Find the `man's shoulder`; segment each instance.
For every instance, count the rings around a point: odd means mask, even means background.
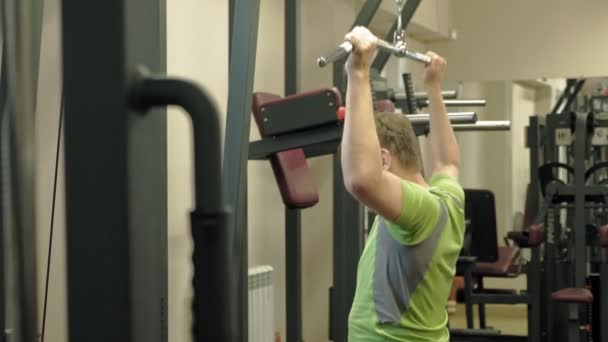
[[[458,180],[451,176],[446,174],[438,173],[440,174],[434,174],[429,182],[429,184],[434,193],[451,200],[460,208],[464,211],[464,203],[465,195],[464,190]]]

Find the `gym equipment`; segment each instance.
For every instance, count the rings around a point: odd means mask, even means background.
[[[35,154],[35,115],[43,8],[41,0],[8,0],[3,2],[3,45],[2,72],[0,84],[0,122],[1,130],[0,173],[2,177],[1,189],[2,193],[0,209],[1,218],[0,239],[0,281],[0,331],[2,338],[16,341],[35,342],[38,337],[38,305],[37,260],[36,247],[39,241],[36,228],[35,183],[36,179]]]
[[[391,30],[393,33],[393,44],[378,38],[377,47],[380,51],[400,57],[405,57],[424,64],[429,64],[432,59],[428,56],[417,52],[409,51],[407,48],[407,44],[405,41],[405,29],[403,24],[402,9],[405,3],[401,0],[395,0],[396,10],[396,20],[395,27]],[[352,52],[353,48],[352,44],[349,42],[344,42],[335,50],[326,56],[318,58],[317,63],[320,67],[323,67],[338,60],[343,59]],[[414,10],[417,4],[418,3],[414,4]]]
[[[249,160],[260,160],[265,159],[278,152],[300,148],[302,148],[307,158],[335,153],[338,145],[341,140],[343,127],[342,123],[332,125],[328,125],[292,133],[269,137],[249,143]],[[429,125],[428,114],[418,114],[412,124],[417,135],[423,135],[428,133]],[[462,122],[475,122],[476,118],[476,113],[459,113],[449,115],[449,118]],[[455,123],[454,127],[459,126]]]
[[[509,278],[518,276],[521,272],[519,264],[519,248],[512,246],[504,246],[498,247],[495,209],[494,196],[490,191],[465,189],[465,215],[466,229],[464,246],[457,264],[457,274],[464,276],[464,289],[458,290],[458,296],[466,305],[467,330],[455,329],[450,331],[457,336],[470,336],[475,333],[486,336],[495,335],[504,338],[499,331],[487,329],[485,321],[485,304],[504,304],[527,303],[529,294],[520,294],[515,291],[490,289],[484,288],[483,278],[492,277]],[[479,308],[479,329],[474,330],[473,315],[473,304],[477,304]]]
[[[529,327],[529,341],[582,341],[592,337],[597,341],[608,341],[608,330],[601,325],[594,326],[593,311],[608,313],[608,302],[603,285],[593,285],[593,293],[587,288],[589,282],[594,283],[594,273],[599,273],[600,283],[605,264],[602,240],[608,218],[605,213],[608,207],[608,189],[605,184],[606,174],[605,154],[608,142],[604,134],[608,126],[604,115],[573,112],[578,94],[584,83],[584,79],[568,81],[566,89],[551,112],[544,118],[532,116],[527,131],[527,146],[530,150],[530,176],[528,222],[533,217],[535,224],[521,232],[509,234],[521,247],[530,242],[542,242],[542,257],[540,248],[532,248],[532,257],[528,265],[528,276],[536,279],[527,285],[541,284],[536,296],[530,295],[529,320],[533,325]],[[539,207],[542,199],[543,207]]]
[[[504,120],[502,121],[479,121],[473,124],[462,124],[454,125],[453,127],[455,131],[506,131],[510,130],[511,126],[511,122]]]
[[[317,188],[313,177],[307,163],[304,152],[301,148],[276,153],[270,156],[270,162],[284,203],[288,209],[302,209],[314,206],[319,200]],[[319,91],[283,98],[272,94],[254,93],[253,97],[252,110],[258,128],[262,137],[272,136],[265,128],[265,120],[268,116],[269,107],[273,105],[286,111],[282,113],[277,113],[273,115],[278,121],[286,123],[295,122],[302,119],[297,116],[314,116],[316,111],[322,112],[328,108],[326,94],[331,95],[329,100],[335,102],[331,105],[330,110],[341,105],[339,95],[331,91]],[[314,100],[319,97],[321,93],[321,99],[326,101],[317,104],[317,107],[311,106],[306,107],[307,111],[303,114],[293,113],[288,109],[298,108],[294,104],[307,103],[306,99],[310,98]],[[285,132],[281,128],[277,128],[281,132]],[[335,121],[335,108],[334,113],[333,121]]]
[[[405,113],[415,113],[420,109],[428,107],[429,101],[426,93],[417,93],[413,91],[413,87],[411,77],[409,73],[402,74],[404,87],[406,91],[396,91],[390,87],[386,78],[381,76],[379,72],[372,70],[371,76],[372,78],[372,89],[376,100],[390,100]],[[457,99],[458,95],[456,91],[442,91],[445,107],[483,107],[487,104],[485,100],[473,99]]]
[[[85,0],[66,0],[62,2],[65,118],[66,218],[68,275],[69,337],[71,341],[167,341],[167,255],[166,120],[164,107],[169,104],[180,105],[190,116],[194,141],[195,209],[190,215],[193,244],[193,317],[192,334],[195,341],[237,341],[240,322],[236,318],[237,286],[231,273],[229,214],[222,199],[220,116],[207,93],[188,81],[149,76],[141,64],[156,70],[165,69],[164,22],[164,7],[146,0],[134,0],[110,3]]]
[[[225,271],[230,267],[229,233],[226,228],[230,213],[224,206],[222,197],[221,158],[220,116],[210,97],[196,86],[187,81],[147,76],[148,72],[140,70],[139,77],[135,79],[131,89],[130,98],[133,107],[145,112],[156,106],[179,105],[190,115],[193,128],[194,144],[195,208],[191,215],[191,229],[194,245],[194,250],[192,258],[194,264],[193,283],[193,335],[196,341],[209,340],[225,341],[234,339],[236,322],[232,319],[231,293],[226,291],[226,285],[231,284],[230,273]]]
[[[341,96],[338,90],[334,88],[327,88],[289,96],[283,99],[275,96],[274,100],[269,97],[262,101],[259,108],[255,109],[260,111],[256,117],[260,133],[264,136],[273,136],[318,126],[334,123],[339,120],[338,111],[342,103]]]
[[[431,58],[423,54],[407,50],[405,44],[392,44],[378,38],[377,44],[377,48],[382,51],[392,54],[398,57],[404,57],[420,63],[427,64],[431,63]],[[320,67],[324,67],[329,64],[333,63],[348,56],[353,51],[353,45],[349,42],[345,42],[341,44],[333,51],[324,56],[318,58],[317,63]]]

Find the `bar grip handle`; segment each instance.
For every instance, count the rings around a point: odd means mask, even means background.
[[[424,64],[427,65],[431,63],[432,59],[428,56],[424,54],[407,50],[405,50],[405,57]]]
[[[326,55],[327,56],[322,56],[317,59],[317,63],[319,67],[324,67],[329,64],[331,64],[343,58],[345,58],[351,53],[353,49],[353,45],[349,42],[345,42],[340,45],[334,50]]]
[[[396,45],[380,39],[378,39],[377,44],[378,49],[391,54],[401,57],[405,57],[424,64],[429,64],[432,59],[428,56],[420,53],[407,50],[404,44],[402,45]],[[336,62],[336,61],[346,57],[353,51],[353,45],[349,42],[344,42],[338,46],[335,50],[324,56],[322,56],[317,59],[317,63],[319,67],[324,67],[329,64]]]

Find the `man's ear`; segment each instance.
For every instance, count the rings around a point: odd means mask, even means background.
[[[381,148],[380,152],[381,152],[382,165],[384,170],[388,170],[390,167],[392,158],[390,153],[387,149]]]

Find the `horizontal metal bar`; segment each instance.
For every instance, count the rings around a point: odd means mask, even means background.
[[[432,60],[431,61],[431,57],[421,53],[412,51],[406,49],[404,54],[403,57],[405,57],[414,61],[424,64],[430,64]],[[400,55],[396,55],[400,57],[402,56]]]
[[[441,93],[443,98],[446,99],[456,99],[458,96],[458,92],[455,90],[448,90],[446,91],[442,91]],[[417,100],[421,100],[428,99],[428,94],[425,92],[415,92],[414,95]],[[406,99],[406,95],[405,92],[398,92],[394,94],[393,99],[396,100],[402,100]]]
[[[480,294],[472,293],[470,299],[471,303],[476,304],[526,304],[530,301],[528,295],[524,294],[507,295],[503,294]]]
[[[377,49],[399,57],[405,57],[424,64],[428,64],[432,61],[430,57],[420,53],[406,50],[405,45],[396,45],[380,39],[377,42]],[[319,67],[324,67],[327,65],[347,57],[353,50],[353,45],[349,42],[344,42],[335,49],[324,56],[322,56],[317,59],[317,63]]]
[[[464,112],[460,113],[449,113],[448,117],[453,125],[458,124],[474,124],[479,121],[477,121],[477,114],[474,112]],[[430,118],[430,114],[415,114],[411,115],[405,115],[410,121],[413,125],[428,125]]]
[[[474,124],[458,124],[452,126],[455,131],[509,131],[511,127],[511,121],[478,121]]]
[[[304,148],[308,157],[319,156],[323,153],[333,153],[341,140],[343,128],[342,124],[330,125],[273,137],[270,137],[257,141],[250,142],[249,149],[249,160],[262,160],[266,159],[271,155],[278,152],[299,148]],[[456,123],[474,123],[477,119],[476,113],[472,112],[465,112],[461,113],[454,113],[448,114],[451,122],[456,125]],[[429,114],[417,114],[407,116],[411,120],[415,130],[419,127],[429,126]]]
[[[444,100],[444,103],[446,107],[482,107],[486,106],[486,100],[472,100],[460,99],[456,99],[454,100]],[[430,103],[431,102],[427,99],[425,100],[419,101],[419,106],[422,107],[428,107]]]

